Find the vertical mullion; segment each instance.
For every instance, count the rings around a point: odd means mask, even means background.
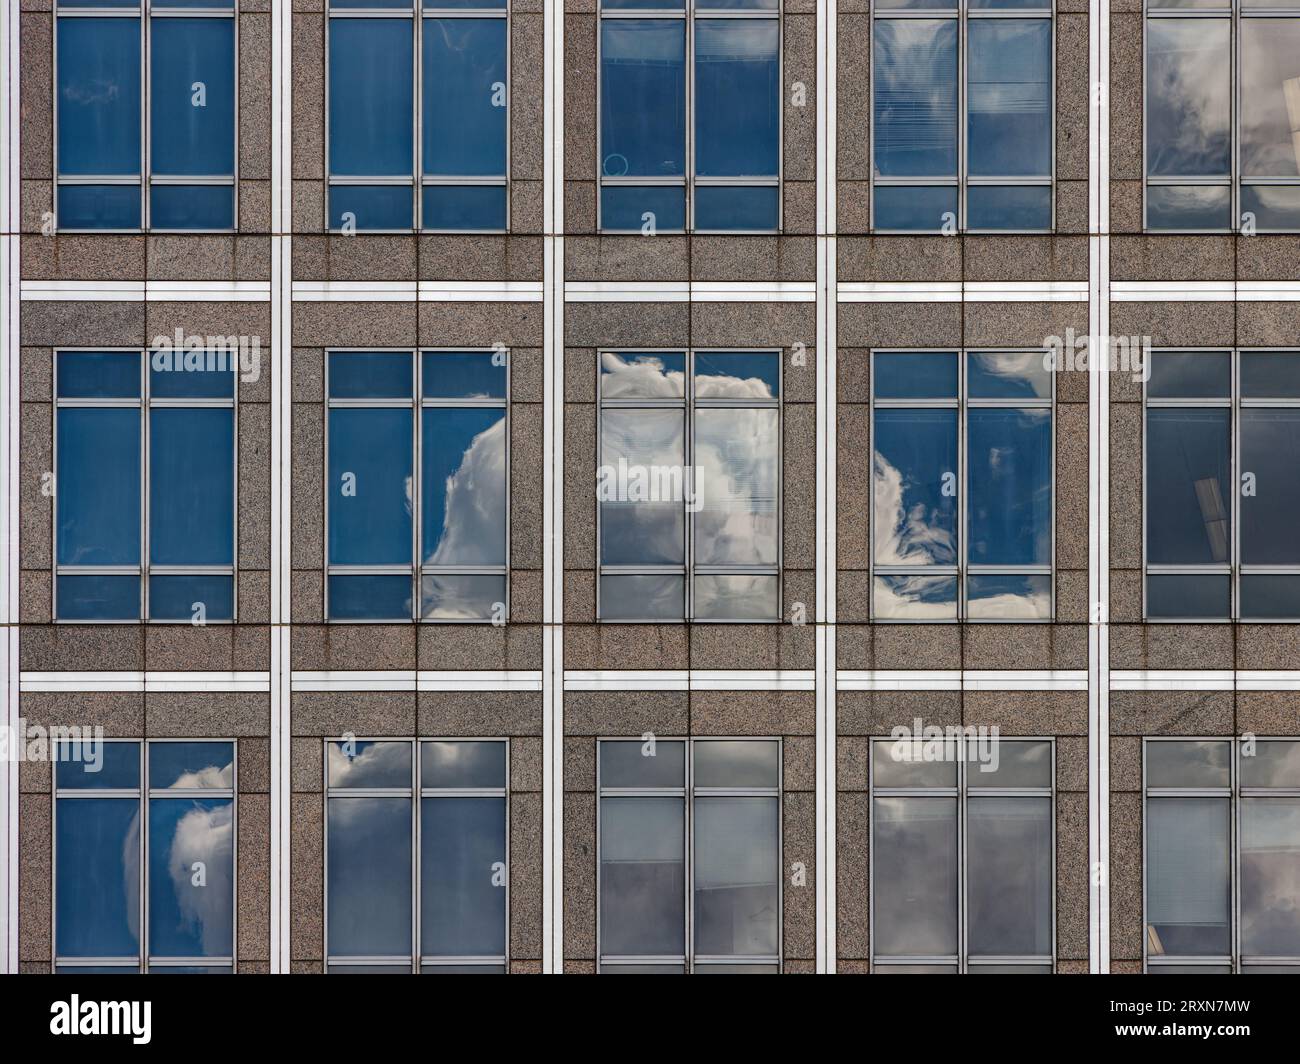
[[[683,486],[691,477],[692,488],[694,479],[695,427],[695,350],[691,348],[686,351],[686,380],[684,384],[683,431]],[[694,619],[695,557],[695,515],[684,497],[681,504],[684,518],[684,618],[688,623]]]
[[[1241,477],[1245,460],[1241,448],[1241,427],[1242,415],[1240,381],[1240,352],[1235,346],[1230,353],[1230,364],[1229,445],[1230,449],[1229,462],[1231,501],[1229,510],[1231,523],[1229,542],[1230,588],[1230,620],[1238,622],[1241,618]]]
[[[413,140],[412,185],[414,200],[412,219],[415,233],[419,233],[423,226],[423,170],[422,147],[423,117],[423,74],[422,47],[424,18],[422,0],[414,0],[412,19],[413,81],[413,113],[414,119],[412,132]],[[415,394],[418,408],[419,390]],[[416,606],[416,619],[420,615]],[[417,350],[417,365],[419,360]]]
[[[152,147],[150,135],[151,80],[150,47],[152,13],[148,0],[140,0],[141,80],[141,150],[140,159],[141,215],[142,230],[147,232],[151,226],[149,189],[151,170],[151,155]]]
[[[140,401],[141,461],[140,479],[141,491],[140,507],[141,515],[141,527],[139,541],[140,607],[142,620],[148,622],[150,615],[149,587],[150,535],[151,508],[150,501],[150,471],[151,457],[149,356],[146,349],[140,355],[141,397]]]
[[[684,945],[684,970],[686,974],[694,974],[695,969],[694,912],[694,774],[695,738],[688,736],[685,743],[683,827],[685,847],[684,882],[686,897],[686,921]]]
[[[412,488],[413,509],[412,518],[412,560],[413,588],[411,609],[413,621],[421,621],[422,564],[422,518],[423,514],[422,475],[423,411],[422,396],[422,354],[418,345],[413,352],[412,385],[413,439]],[[418,635],[417,631],[417,665],[418,669]]]
[[[956,596],[957,622],[962,623],[967,620],[968,546],[967,522],[969,511],[967,500],[969,489],[968,407],[966,362],[968,355],[963,345],[957,352],[958,386],[957,419],[958,510],[957,519],[958,551],[957,555],[958,585]]]
[[[960,754],[957,766],[957,780],[958,788],[956,814],[957,820],[957,933],[957,974],[968,974],[967,874],[967,760],[969,739],[963,736],[955,747]]]

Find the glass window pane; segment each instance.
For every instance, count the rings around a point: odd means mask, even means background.
[[[383,974],[401,974],[408,975],[412,972],[410,965],[357,964],[353,965],[328,964],[328,971],[332,974],[356,974],[360,975]]]
[[[328,357],[329,399],[411,398],[414,385],[410,352],[331,352]]]
[[[928,738],[924,735],[908,735],[904,737],[874,742],[872,750],[872,787],[877,788],[916,787],[957,787],[957,764],[961,756],[960,741],[949,740],[944,737]]]
[[[693,743],[694,769],[694,787],[699,788],[777,788],[780,784],[780,748],[778,742],[759,740],[706,740]]]
[[[422,353],[422,394],[425,399],[442,398],[469,399],[505,399],[507,384],[507,354],[503,351],[427,351]]]
[[[874,101],[874,162],[876,177],[957,176],[958,104],[957,68],[958,26],[956,19],[900,19],[875,21],[873,47]],[[884,227],[878,217],[876,227]]]
[[[234,185],[154,185],[150,188],[150,226],[155,229],[196,230],[231,229],[234,224]]]
[[[944,186],[878,186],[874,190],[874,212],[873,229],[885,231],[938,232],[946,225],[955,226],[957,221],[958,189],[956,185]]]
[[[427,956],[504,956],[506,947],[506,798],[475,797],[471,798],[423,798],[421,804],[421,954]]]
[[[1147,409],[1146,495],[1147,561],[1152,564],[1228,563],[1231,530],[1230,413],[1227,409]]]
[[[331,185],[329,193],[329,228],[336,231],[348,226],[358,231],[393,230],[410,230],[413,226],[413,211],[412,188],[409,184],[375,186]]]
[[[998,738],[990,742],[977,740],[968,744],[969,757],[967,773],[967,788],[995,787],[1000,788],[1024,787],[1047,788],[1052,787],[1052,743],[1044,741],[1017,741]]]
[[[347,787],[369,788],[392,787],[408,789],[413,786],[411,744],[404,741],[366,741],[354,740],[349,742],[331,742],[327,744],[328,786],[332,788]]]
[[[685,192],[683,186],[606,186],[601,189],[601,226],[604,231],[637,232],[648,235],[664,232],[679,232],[685,230]]]
[[[956,352],[890,352],[876,354],[873,359],[873,386],[875,399],[923,399],[956,398],[958,390],[958,365]]]
[[[149,355],[149,386],[151,398],[234,398],[236,374],[240,372],[240,349],[233,344],[229,349],[188,352],[179,352],[169,349],[157,349]],[[253,354],[249,350],[246,359]]]
[[[1274,619],[1279,620],[1300,618],[1300,575],[1256,574],[1242,574],[1240,589],[1240,614],[1243,619]]]
[[[1149,956],[1215,956],[1231,953],[1230,900],[1230,804],[1227,798],[1151,798],[1147,800],[1146,899],[1147,922],[1147,952]]]
[[[773,352],[740,352],[711,351],[696,353],[694,357],[694,394],[697,399],[714,398],[775,400],[779,397],[780,355]]]
[[[972,956],[1051,956],[1053,904],[1051,798],[970,797],[967,804],[967,949]]]
[[[421,965],[420,974],[451,975],[475,975],[506,974],[505,965],[479,964],[444,964],[430,963]]]
[[[657,741],[652,744],[638,740],[628,741],[601,741],[599,747],[601,788],[643,788],[666,787],[681,788],[685,786],[685,744],[681,741]]]
[[[507,744],[495,741],[429,741],[421,743],[421,786],[425,788],[504,788],[506,784],[506,762]]]
[[[329,20],[329,172],[336,176],[410,176],[413,172],[413,26],[408,18],[349,18]]]
[[[773,956],[779,953],[779,810],[777,798],[733,797],[700,797],[694,801],[694,932],[696,953],[708,956]]]
[[[427,230],[475,231],[479,230],[502,231],[507,228],[507,192],[505,184],[468,186],[428,185],[422,188],[422,227]]]
[[[1052,397],[1052,376],[1043,351],[1026,352],[970,352],[967,356],[967,393],[970,398],[1047,399]]]
[[[422,25],[423,157],[425,174],[456,176],[505,176],[506,166],[507,79],[506,74],[507,20],[503,18],[424,18]]]
[[[1231,354],[1226,351],[1157,351],[1150,354],[1150,376],[1146,386],[1148,398],[1228,398],[1231,394]]]
[[[140,356],[137,352],[60,351],[57,355],[57,397],[62,398],[136,398],[140,397],[141,381]]]
[[[228,565],[233,563],[234,515],[234,410],[229,408],[154,408],[150,410],[150,562],[157,565]]]
[[[395,797],[329,798],[327,804],[328,836],[328,952],[331,957],[360,956],[409,956],[412,948],[412,874],[411,799]]]
[[[97,741],[58,741],[55,754],[57,787],[61,789],[139,789],[140,783],[139,743],[135,742]]]
[[[694,510],[694,544],[696,564],[728,564],[773,565],[777,564],[780,521],[778,502],[779,415],[778,409],[696,408],[695,415],[694,459],[696,467]]]
[[[876,576],[873,582],[872,616],[878,620],[955,620],[957,616],[957,580],[955,576],[933,576],[910,574]]]
[[[968,22],[968,173],[981,176],[1048,176],[1051,172],[1052,117],[1051,113],[1052,23],[1051,19],[973,19]]]
[[[1151,788],[1227,788],[1230,784],[1231,744],[1223,740],[1152,741],[1146,744],[1146,787]]]
[[[967,191],[967,227],[971,230],[1046,230],[1052,228],[1052,189],[1048,184],[1027,186],[970,186]]]
[[[328,579],[329,615],[330,620],[411,620],[413,616],[412,595],[412,578],[408,575],[330,575]]]
[[[225,574],[207,574],[203,575],[150,575],[149,580],[149,594],[148,615],[150,619],[192,622],[197,618],[213,621],[233,619],[233,576]]]
[[[61,620],[137,620],[140,616],[140,578],[134,575],[124,576],[90,575],[60,575],[56,577],[57,599],[56,615]]]
[[[1147,575],[1146,614],[1148,618],[1191,619],[1223,619],[1229,616],[1231,594],[1230,577],[1226,574],[1164,575]]]
[[[337,408],[329,410],[329,561],[333,564],[410,564],[412,560],[413,457],[412,410],[398,408],[376,409]]]
[[[723,975],[738,974],[779,974],[779,965],[737,963],[733,964],[711,963],[705,963],[697,960],[693,970],[695,975],[710,974],[719,974]]]
[[[1300,398],[1300,352],[1290,351],[1242,351],[1240,355],[1240,387],[1242,398]]]
[[[877,409],[874,413],[873,481],[874,557],[876,564],[919,565],[954,565],[957,561],[957,410],[953,409],[910,410],[900,409]]]
[[[1300,177],[1300,20],[1293,18],[1265,19],[1240,19],[1241,51],[1240,165],[1243,176]]]
[[[967,617],[971,620],[1051,620],[1051,577],[1047,574],[971,574],[967,581]]]
[[[695,620],[756,621],[770,621],[779,619],[779,578],[773,575],[738,574],[732,575],[696,574],[693,590],[694,601],[693,616]]]
[[[1300,741],[1257,741],[1250,745],[1243,744],[1240,748],[1240,783],[1242,787],[1285,787],[1300,788]]]
[[[688,490],[684,460],[684,413],[680,410],[606,409],[601,412],[601,464],[597,479],[601,541],[601,563],[608,565],[633,564],[683,564],[684,558],[685,507]]]
[[[1240,805],[1241,827],[1241,913],[1240,950],[1243,955],[1264,956],[1300,956],[1300,919],[1297,912],[1297,898],[1300,894],[1300,797],[1242,798]]]
[[[969,560],[973,564],[1051,564],[1052,526],[1052,423],[1049,409],[975,409],[968,410]]]
[[[697,231],[761,231],[776,230],[779,219],[779,188],[775,185],[739,187],[723,187],[708,185],[697,185],[695,192],[695,207],[694,226]]]
[[[694,23],[696,174],[700,176],[776,176],[778,169],[780,118],[779,49],[780,28],[778,19],[696,19]]]
[[[149,809],[149,955],[167,957],[233,957],[234,811],[231,799],[168,799],[151,799]]]
[[[685,366],[685,354],[680,352],[600,352],[600,394],[605,398],[668,398],[684,396]],[[697,376],[696,387],[698,392],[700,382]]]
[[[600,574],[599,615],[601,620],[682,620],[684,616],[684,576],[671,574],[631,575],[626,574]]]
[[[56,802],[55,951],[60,957],[93,957],[138,956],[140,940],[140,801],[136,799],[106,798],[83,799],[61,799]]]
[[[504,619],[507,599],[507,579],[505,574],[463,574],[442,573],[421,575],[421,618],[426,620],[447,621],[478,621]]]
[[[59,227],[64,230],[102,229],[110,230],[125,229],[139,229],[141,225],[141,192],[138,184],[121,185],[59,185],[57,193],[57,215]]]
[[[1229,19],[1158,19],[1146,20],[1146,152],[1148,176],[1203,176],[1226,175],[1231,172],[1231,63]]]
[[[620,19],[601,21],[600,63],[601,93],[601,172],[603,176],[681,176],[685,174],[685,25],[684,20]],[[603,224],[610,226],[608,215]]]
[[[631,798],[600,798],[600,952],[602,956],[681,956],[685,953],[684,801],[681,797]]]
[[[139,18],[92,18],[62,18],[57,20],[57,107],[58,167],[60,175],[139,175],[141,171],[141,26]],[[66,218],[59,219],[62,225],[74,224]]]
[[[1300,230],[1300,186],[1294,185],[1279,186],[1243,185],[1241,189],[1241,205],[1243,226],[1246,220],[1244,216],[1248,213],[1253,215],[1256,231],[1285,230]]]
[[[234,746],[228,742],[187,741],[183,742],[154,742],[149,745],[149,785],[151,790],[204,788],[231,789],[234,785]]]
[[[166,175],[234,175],[235,58],[234,53],[235,24],[232,18],[152,18],[150,22],[151,83],[150,87],[151,127],[150,150],[152,173]]]
[[[1300,464],[1300,409],[1275,409],[1243,408],[1241,412],[1240,434],[1242,476],[1253,476],[1253,494],[1243,491],[1241,502],[1241,562],[1245,564],[1292,564],[1300,562],[1300,542],[1294,533],[1300,522],[1300,484],[1295,476]]]
[[[57,560],[60,565],[134,565],[140,562],[141,418],[138,408],[65,408],[57,411],[57,486],[58,541]]]
[[[957,954],[957,799],[944,797],[878,797],[873,800],[875,854],[873,860],[874,887],[874,953],[878,956],[948,956]]]
[[[422,565],[504,565],[506,561],[507,492],[507,442],[505,409],[496,408],[426,408],[422,410]]]
[[[1231,189],[1227,184],[1218,186],[1148,186],[1146,212],[1147,228],[1153,230],[1226,230],[1232,228],[1231,207]]]

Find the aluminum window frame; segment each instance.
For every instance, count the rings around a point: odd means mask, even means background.
[[[335,0],[327,0],[324,12],[323,127],[322,139],[324,184],[323,231],[339,235],[344,229],[331,225],[330,193],[333,186],[409,186],[413,199],[411,228],[356,228],[357,235],[409,234],[496,235],[511,233],[512,109],[513,70],[512,66],[513,0],[504,0],[504,7],[442,7],[434,0],[408,0],[408,7],[350,7]],[[413,70],[412,174],[392,176],[333,176],[330,171],[330,27],[334,18],[375,18],[404,19],[412,22]],[[425,18],[502,19],[506,22],[505,79],[505,171],[502,177],[425,175],[423,153],[423,34]],[[433,186],[488,186],[505,188],[505,227],[500,229],[449,229],[427,228],[423,225],[423,189]]]
[[[121,967],[125,973],[150,974],[151,969],[183,967],[229,968],[229,974],[239,974],[239,914],[239,742],[238,738],[182,737],[151,738],[105,737],[98,742],[136,744],[139,749],[139,784],[134,788],[58,788],[56,766],[64,761],[52,759],[50,776],[51,816],[51,848],[50,971],[57,974],[61,968]],[[227,957],[151,958],[149,951],[149,806],[152,798],[185,798],[230,799],[232,812],[232,897],[231,954]],[[61,958],[57,951],[58,884],[57,827],[59,800],[113,798],[138,800],[140,809],[139,854],[140,866],[139,929],[139,955],[133,960],[126,957]],[[151,788],[148,774],[150,746],[164,743],[229,743],[232,749],[232,785],[228,788]]]
[[[776,493],[777,559],[775,565],[695,565],[695,514],[688,509],[688,500],[684,499],[684,562],[680,565],[605,565],[601,559],[602,527],[600,499],[595,500],[595,536],[596,574],[595,609],[597,624],[784,624],[784,411],[786,386],[783,349],[767,347],[696,348],[692,347],[626,347],[597,347],[595,362],[596,416],[594,469],[602,467],[603,414],[606,409],[655,410],[683,410],[683,482],[694,494],[695,409],[775,409],[777,413]],[[710,398],[698,399],[695,394],[695,355],[715,353],[762,354],[775,355],[778,374],[778,396],[771,400]],[[603,394],[601,361],[603,354],[629,354],[682,354],[685,358],[684,388],[682,397],[630,397],[606,399]],[[758,619],[696,618],[694,588],[696,575],[774,575],[777,585],[777,609],[775,617]],[[606,575],[683,575],[683,616],[679,618],[602,618],[601,613],[601,576]]]
[[[643,744],[646,740],[641,737],[602,735],[595,738],[595,820],[596,972],[603,975],[606,967],[634,966],[681,967],[684,975],[697,974],[695,965],[775,965],[777,974],[784,974],[784,907],[785,883],[784,824],[784,737],[771,735],[655,736],[654,742],[679,742],[684,744],[683,782],[681,787],[604,787],[601,782],[600,749],[603,743],[626,743]],[[696,955],[695,946],[694,863],[694,805],[696,797],[715,797],[777,798],[777,956],[755,956]],[[681,797],[683,801],[684,887],[684,955],[656,955],[646,956],[604,955],[601,948],[601,912],[602,822],[600,802],[603,797],[620,798],[639,798]],[[709,742],[773,742],[777,748],[776,788],[719,788],[697,787],[694,781],[695,744]]]
[[[883,228],[876,225],[875,192],[878,187],[918,188],[943,186],[957,188],[957,233],[974,235],[1053,234],[1057,229],[1057,76],[1058,72],[1057,37],[1057,0],[1050,0],[1038,6],[1022,8],[973,8],[968,0],[935,0],[930,6],[913,8],[882,8],[870,0],[871,35],[867,113],[871,122],[869,141],[869,232],[884,235],[924,236],[942,233],[942,227],[929,230]],[[876,167],[876,131],[874,103],[876,91],[875,28],[878,21],[890,19],[951,19],[957,22],[958,35],[956,79],[958,96],[957,117],[957,174],[953,177],[880,177]],[[995,19],[1048,20],[1050,28],[1049,133],[1050,172],[1047,177],[1024,176],[1016,177],[970,176],[968,170],[969,90],[969,20],[991,20]],[[1049,228],[968,228],[968,191],[970,187],[1049,187],[1050,221]]]
[[[868,545],[869,615],[874,622],[896,624],[1050,624],[1056,621],[1057,469],[1057,372],[1049,372],[1052,390],[1050,398],[969,398],[967,365],[971,354],[1042,354],[1046,359],[1048,350],[1029,347],[960,347],[938,348],[908,347],[872,348],[869,353],[869,439],[871,443],[868,495]],[[875,472],[876,411],[880,409],[955,409],[957,413],[957,467],[958,481],[957,510],[958,560],[954,566],[878,565],[876,561]],[[968,557],[968,467],[969,463],[968,412],[973,409],[1047,409],[1050,415],[1050,471],[1049,562],[1045,565],[1019,565],[969,564]],[[955,354],[958,378],[955,399],[881,399],[877,397],[876,378],[877,355],[913,354]],[[967,594],[970,576],[1049,576],[1049,615],[1042,618],[969,618]],[[877,618],[875,607],[877,576],[905,575],[954,577],[957,581],[956,616],[951,618],[897,617]]]
[[[240,77],[242,70],[240,47],[240,0],[230,0],[231,7],[179,7],[152,0],[137,0],[117,6],[73,6],[54,0],[51,16],[52,109],[52,136],[53,210],[56,234],[136,234],[153,232],[180,235],[236,233],[240,230],[239,203],[240,153]],[[141,172],[136,175],[59,175],[59,128],[58,29],[61,18],[76,18],[134,18],[140,22],[141,60]],[[233,171],[231,175],[153,175],[152,168],[151,103],[152,99],[151,26],[153,16],[164,18],[229,18],[233,20]],[[141,191],[140,228],[76,228],[58,224],[59,187],[76,185],[138,185]],[[192,186],[196,185],[229,186],[232,190],[232,225],[228,228],[165,228],[152,225],[150,190],[155,186]]]
[[[212,576],[231,576],[231,614],[230,618],[204,618],[203,625],[234,625],[239,620],[239,494],[240,482],[239,449],[240,426],[239,417],[239,352],[204,349],[204,354],[217,354],[229,361],[232,380],[232,398],[152,398],[150,386],[152,349],[133,347],[58,346],[51,349],[52,415],[51,450],[55,487],[51,510],[51,615],[54,624],[101,625],[146,624],[169,625],[194,625],[193,619],[154,619],[149,616],[149,579],[151,575]],[[139,408],[141,478],[139,563],[134,566],[81,566],[60,564],[58,560],[59,508],[58,410],[75,408],[120,409]],[[151,409],[232,409],[232,495],[231,564],[227,566],[189,566],[153,565],[149,559],[151,506],[151,455],[150,413]],[[58,363],[60,354],[80,352],[133,353],[140,355],[140,397],[68,399],[58,397]],[[140,611],[135,619],[92,619],[60,618],[58,610],[58,577],[62,575],[134,575],[140,578]]]
[[[1031,735],[998,737],[995,742],[1048,743],[1050,754],[1051,787],[970,787],[967,768],[970,746],[980,740],[965,734],[960,738],[968,757],[955,759],[956,784],[950,787],[917,785],[900,787],[876,787],[874,745],[899,741],[896,736],[875,735],[868,737],[868,881],[872,886],[869,898],[869,962],[871,974],[886,974],[881,969],[921,965],[956,968],[956,974],[970,974],[970,967],[1005,965],[1041,966],[1050,964],[1053,974],[1057,974],[1058,932],[1058,831],[1057,739],[1053,736]],[[1049,798],[1051,881],[1051,955],[981,955],[971,958],[968,948],[968,800],[973,790],[976,797]],[[878,957],[876,951],[876,884],[875,801],[876,797],[948,797],[956,799],[957,933],[958,954],[943,956],[918,955]]]
[[[503,974],[510,974],[511,954],[511,888],[512,868],[511,845],[511,769],[512,741],[507,736],[357,736],[342,734],[322,738],[322,958],[323,974],[331,974],[331,967],[388,967],[409,965],[413,974],[422,974],[421,967],[460,966],[503,968]],[[505,853],[505,954],[464,956],[422,955],[421,927],[422,799],[426,797],[501,797],[504,803]],[[331,797],[355,798],[376,797],[406,798],[411,801],[411,838],[412,852],[411,887],[411,955],[331,956],[329,949],[329,801]],[[503,786],[499,788],[423,787],[421,754],[423,744],[436,742],[457,743],[496,743],[503,746],[505,773]],[[412,752],[411,782],[409,787],[331,787],[329,780],[329,746],[349,741],[360,743],[408,743]]]

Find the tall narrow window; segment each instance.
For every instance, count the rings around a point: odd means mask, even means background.
[[[1043,351],[877,351],[872,354],[872,616],[878,620],[953,621],[1049,620],[1052,616],[1054,375],[1046,368]]]
[[[328,24],[328,228],[337,231],[423,231],[498,232],[508,229],[508,0],[409,0],[330,0]]]
[[[236,882],[236,745],[234,741],[188,740],[84,740],[58,743],[54,749],[54,968],[59,973],[233,973],[235,961],[234,913]]]
[[[326,741],[326,932],[327,972],[340,973],[504,974],[508,964],[508,741],[500,739],[448,740],[360,740]]]
[[[781,969],[781,745],[779,740],[601,740],[598,745],[599,971],[604,974],[775,974]]]
[[[56,121],[57,225],[62,230],[174,230],[221,231],[235,228],[236,59],[237,25],[235,0],[157,0],[58,0],[56,7]]]
[[[508,356],[503,349],[491,351],[332,351],[327,353],[328,435],[328,543],[327,616],[332,620],[361,621],[402,620],[505,623],[508,617]]]
[[[1209,0],[1192,5],[1183,0],[1146,0],[1145,223],[1148,230],[1274,232],[1300,230],[1300,18],[1294,5],[1276,0]]]
[[[598,154],[600,173],[600,228],[605,232],[774,231],[780,227],[781,89],[780,18],[777,0],[602,0],[599,43],[600,99]]]
[[[238,357],[230,351],[56,351],[55,356],[56,436],[55,524],[56,554],[54,616],[61,621],[152,621],[202,623],[233,620],[235,613],[235,428]]]
[[[874,0],[872,71],[873,127],[873,229],[880,231],[949,232],[956,231],[1050,231],[1053,226],[1054,125],[1053,114],[1053,3],[1049,0],[936,0],[933,4],[905,0]]]
[[[603,620],[775,621],[780,619],[780,355],[771,351],[604,352],[599,352],[600,450],[597,478],[600,560],[598,616]]]
[[[1300,517],[1300,486],[1294,477],[1300,451],[1300,352],[1248,350],[1153,351],[1145,396],[1145,495],[1146,617],[1153,620],[1243,620],[1272,621],[1300,619],[1300,547],[1293,532]]]
[[[873,741],[871,767],[872,969],[878,974],[1045,974],[1054,971],[1054,754],[1051,740],[953,737],[937,740],[908,738]]]
[[[1300,741],[1264,739],[1153,739],[1144,740],[1144,793],[1145,971],[1157,974],[1300,974],[1300,925],[1295,912],[1296,868],[1300,860]]]

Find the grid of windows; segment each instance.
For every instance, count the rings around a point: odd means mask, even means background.
[[[1300,741],[1260,739],[1146,739],[1144,743],[1144,970],[1157,974],[1300,974],[1300,925],[1295,912],[1297,874],[1300,869]]]
[[[1269,232],[1300,230],[1300,0],[1146,0],[1145,223],[1148,230]]]
[[[328,228],[332,230],[501,232],[508,228],[509,0],[380,0],[331,0],[329,7],[327,102]]]
[[[509,357],[504,347],[493,350],[329,351],[326,355],[327,434],[326,507],[328,534],[327,552],[326,615],[332,621],[414,620],[505,624],[508,618]]]
[[[233,973],[235,969],[236,817],[236,741],[199,740],[104,740],[59,741],[54,748],[54,874],[53,941],[54,971],[62,973]]]
[[[703,739],[599,740],[598,745],[598,911],[599,971],[603,974],[775,974],[781,971],[782,896],[781,891],[782,749],[780,739]]]
[[[1300,621],[1300,544],[1294,533],[1300,508],[1300,487],[1295,472],[1300,465],[1300,350],[1183,350],[1151,352],[1150,375],[1145,387],[1145,616],[1151,620],[1199,620]]]
[[[968,738],[964,733],[932,739],[921,735],[873,741],[871,763],[871,885],[872,969],[879,974],[1048,974],[1054,970],[1055,912],[1054,741],[1045,739]]]
[[[59,350],[54,353],[55,407],[55,618],[64,621],[161,621],[199,624],[232,620],[235,615],[235,540],[236,396],[239,362],[236,347],[213,351]]]
[[[237,8],[234,0],[57,0],[55,11],[55,171],[57,175],[57,220],[60,230],[136,231],[141,230],[227,231],[235,229]]]
[[[350,738],[325,741],[326,827],[326,971],[333,973],[505,974],[509,962],[508,739],[361,740]]]
[[[1053,5],[1051,0],[873,0],[872,93],[872,228],[878,231],[936,232],[971,231],[1049,231],[1053,228],[1054,124],[1054,81]]]
[[[873,351],[872,356],[872,516],[871,520],[872,618],[890,621],[977,621],[1050,620],[1053,615],[1054,376],[1040,351]]]
[[[601,351],[598,356],[599,458],[597,477],[599,561],[597,617],[606,621],[775,621],[781,619],[780,467],[781,463],[780,352],[770,351]]]
[[[781,24],[778,0],[601,0],[598,56],[600,87],[597,158],[600,178],[599,228],[607,232],[772,232],[781,226]]]

